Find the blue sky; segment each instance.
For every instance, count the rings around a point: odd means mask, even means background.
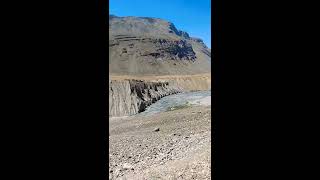
[[[211,48],[211,0],[109,0],[109,13],[118,16],[131,16],[154,17],[164,19],[174,23],[178,30],[182,30],[188,32],[190,36],[195,37],[201,38],[208,47]]]

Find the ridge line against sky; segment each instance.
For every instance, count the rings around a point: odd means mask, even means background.
[[[109,0],[109,14],[122,17],[125,16],[148,17],[157,18],[163,19],[173,23],[177,29],[187,32],[191,37],[201,38],[208,47],[211,48],[211,0]]]

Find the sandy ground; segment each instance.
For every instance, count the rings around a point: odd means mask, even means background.
[[[147,180],[160,179],[211,179],[211,106],[194,106],[177,110],[164,112],[150,116],[140,117],[113,118],[109,120],[109,179]],[[207,99],[201,101],[207,103]]]

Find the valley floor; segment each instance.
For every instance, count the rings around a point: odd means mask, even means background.
[[[148,116],[136,116],[120,118],[110,118],[109,123],[109,179],[147,180],[156,179],[211,179],[211,106],[194,106],[176,110],[164,112]]]

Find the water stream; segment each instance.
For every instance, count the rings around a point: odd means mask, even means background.
[[[181,105],[185,105],[187,102],[191,103],[196,104],[203,100],[204,99],[209,99],[211,95],[211,91],[197,91],[195,92],[189,92],[176,94],[168,96],[162,98],[158,101],[148,107],[145,111],[138,114],[136,116],[141,116],[149,115],[161,112],[167,111],[169,109],[168,108],[177,106]]]

